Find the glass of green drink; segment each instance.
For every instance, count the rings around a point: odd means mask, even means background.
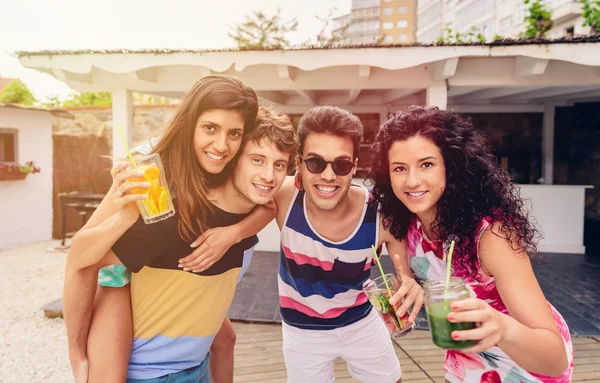
[[[448,313],[452,312],[450,306],[452,302],[467,299],[471,296],[466,287],[464,280],[461,278],[451,277],[447,291],[445,281],[426,281],[423,286],[425,293],[425,306],[432,339],[434,344],[443,349],[462,349],[470,347],[477,343],[477,341],[457,341],[453,339],[451,335],[453,331],[459,331],[468,330],[476,328],[476,324],[472,322],[450,323],[447,318]]]
[[[389,286],[392,295],[399,289],[400,283],[393,274],[388,273],[381,277],[367,280],[363,285],[363,290],[366,294],[370,302],[381,317],[393,338],[399,338],[411,332],[415,327],[415,323],[409,324],[409,314],[408,312],[400,317],[397,316],[396,311],[397,307],[392,306],[389,302],[390,297],[387,288]]]

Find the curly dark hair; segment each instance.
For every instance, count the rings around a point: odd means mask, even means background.
[[[537,252],[536,240],[539,235],[535,226],[529,219],[517,185],[510,180],[509,175],[500,168],[486,141],[476,129],[470,119],[453,112],[436,108],[413,107],[407,112],[396,113],[381,126],[371,150],[372,169],[368,177],[373,184],[373,203],[380,203],[384,226],[398,239],[405,239],[411,219],[415,216],[395,195],[391,186],[388,153],[394,142],[405,140],[415,136],[421,136],[430,139],[441,151],[446,166],[446,187],[437,205],[437,212],[432,227],[442,240],[456,240],[454,255],[457,264],[464,266],[473,276],[477,275],[479,264],[475,239],[483,218],[499,224],[501,236],[511,241],[514,249],[523,248],[529,255]]]

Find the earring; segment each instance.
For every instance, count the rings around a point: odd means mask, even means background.
[[[303,191],[302,180],[302,176],[300,172],[297,172],[294,178],[295,178],[294,180],[295,186],[298,190]]]

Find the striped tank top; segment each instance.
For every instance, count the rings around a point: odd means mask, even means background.
[[[378,206],[367,206],[370,195],[366,188],[359,185],[352,185],[364,189],[365,196],[362,219],[349,237],[339,242],[331,242],[316,232],[309,221],[306,210],[305,192],[297,190],[281,230],[281,243],[278,282],[281,316],[284,322],[292,326],[303,329],[329,330],[349,325],[358,321],[368,315],[372,307],[362,289],[362,285],[370,276],[370,269],[374,262],[371,246],[377,245],[379,224]]]

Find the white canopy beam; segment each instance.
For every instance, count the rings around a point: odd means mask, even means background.
[[[87,73],[78,73],[72,72],[56,67],[51,67],[51,73],[58,79],[65,82],[74,82],[86,84],[91,84],[92,80],[92,76],[91,72]]]
[[[515,58],[515,77],[520,78],[543,75],[548,67],[549,61],[548,59],[538,59],[520,56]]]
[[[463,96],[453,97],[452,102],[456,104],[467,104],[472,102],[476,102],[480,103],[485,102],[490,102],[491,99],[496,99],[498,98],[512,96],[532,91],[538,89],[538,88],[529,87],[525,88],[517,87],[511,87],[507,88],[494,88],[479,90],[468,94]]]
[[[279,78],[284,79],[292,80],[293,82],[293,76],[291,68],[287,65],[277,65],[278,73]]]
[[[456,73],[457,68],[459,60],[458,56],[453,58],[447,59],[439,62],[435,64],[434,75],[434,79],[437,81],[441,81],[453,77]]]
[[[588,87],[551,87],[549,88],[537,89],[514,96],[505,97],[499,98],[495,98],[495,101],[502,102],[525,102],[534,101],[539,99],[548,98],[565,95],[578,92],[588,91],[592,88]]]
[[[573,91],[573,88],[569,88],[570,91],[564,93],[550,95],[542,95],[538,98],[536,98],[536,102],[545,103],[549,102],[553,103],[556,102],[574,100],[585,99],[591,97],[596,97],[600,96],[600,86],[593,89],[585,88],[585,90]]]
[[[361,93],[361,89],[350,89],[349,91],[347,104],[349,104],[349,105],[354,103],[360,94]]]
[[[414,88],[410,88],[412,89],[396,89],[389,91],[383,95],[382,103],[385,104],[389,104],[394,102],[402,98],[410,96],[422,90],[423,89]]]
[[[152,83],[156,83],[157,77],[157,69],[156,67],[152,67],[150,68],[149,68],[138,70],[132,73],[134,79],[138,80]]]
[[[316,91],[298,89],[294,91],[299,95],[311,105],[313,105],[313,106],[317,104],[317,95]]]
[[[371,67],[368,65],[360,65],[359,68],[359,77],[364,78],[369,78],[370,76],[371,71]]]
[[[286,99],[285,94],[284,96],[281,92],[275,91],[258,91],[257,93],[258,97],[272,103],[275,103],[281,105],[286,105],[287,100]]]

